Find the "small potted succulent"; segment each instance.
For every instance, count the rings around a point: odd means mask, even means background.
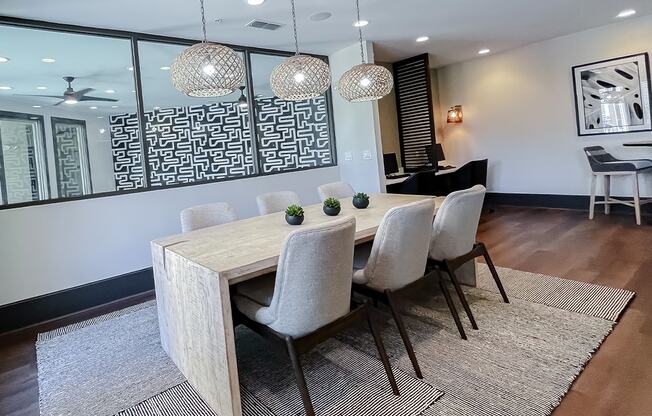
[[[298,205],[294,204],[287,207],[285,211],[285,218],[287,223],[291,225],[299,225],[303,223],[304,219],[304,211],[302,207]]]
[[[369,204],[369,196],[365,193],[357,193],[353,196],[353,200],[352,201],[355,208],[362,209],[367,208]]]
[[[326,199],[323,204],[323,210],[326,215],[331,216],[336,216],[340,213],[341,209],[341,205],[339,200],[331,197]]]

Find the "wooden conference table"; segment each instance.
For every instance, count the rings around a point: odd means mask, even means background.
[[[301,227],[328,222],[334,219],[323,214],[321,204],[305,207],[305,223],[301,226],[286,225],[283,212],[256,217],[156,240],[151,243],[161,341],[164,349],[201,397],[219,416],[242,416],[240,390],[236,358],[235,339],[230,298],[230,286],[275,270],[283,242],[291,231]],[[371,196],[370,206],[363,210],[354,209],[349,201],[343,201],[341,216],[353,215],[356,219],[356,244],[372,240],[384,215],[390,208],[430,197],[422,196],[390,194],[376,194]],[[444,198],[436,198],[438,208]]]

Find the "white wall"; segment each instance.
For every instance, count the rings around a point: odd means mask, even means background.
[[[0,211],[0,305],[130,272],[151,266],[150,240],[180,232],[179,213],[184,207],[222,200],[233,204],[239,216],[248,217],[257,214],[255,198],[259,193],[281,190],[294,190],[299,194],[304,204],[318,203],[317,185],[339,180],[339,170],[336,166],[299,172],[187,187],[13,209]]]
[[[356,43],[329,56],[329,60],[333,79],[333,107],[337,145],[338,163],[342,180],[350,183],[356,191],[370,193],[384,191],[384,175],[382,166],[382,150],[379,119],[377,102],[350,103],[342,98],[337,91],[337,84],[342,74],[353,66],[361,63],[360,52],[360,45]],[[369,62],[373,62],[373,46],[370,42],[366,42],[365,49]]]
[[[627,149],[622,147],[623,142],[652,139],[650,132],[602,136],[577,137],[571,66],[643,52],[652,52],[652,16],[623,21],[619,23],[541,42],[514,50],[445,67],[438,70],[441,107],[442,111],[455,104],[463,104],[464,124],[445,126],[445,138],[443,142],[447,158],[457,162],[477,157],[489,157],[489,191],[511,193],[572,194],[585,195],[589,189],[589,167],[581,148],[588,145],[601,145],[618,156],[652,158],[652,148]],[[615,194],[631,195],[631,185],[623,179],[616,184]],[[652,194],[652,180],[644,178],[641,193]]]

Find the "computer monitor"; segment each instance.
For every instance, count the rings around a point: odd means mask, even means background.
[[[383,154],[384,168],[386,176],[393,173],[397,173],[399,171],[398,166],[397,157],[395,153],[390,153],[388,154]]]
[[[429,161],[433,166],[437,166],[439,162],[446,159],[443,149],[442,144],[436,143],[434,147],[430,145],[425,146],[426,152],[428,156]]]

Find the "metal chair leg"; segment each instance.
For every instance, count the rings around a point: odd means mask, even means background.
[[[460,284],[455,275],[454,271],[447,265],[447,273],[448,273],[456,291],[465,311],[468,317],[473,329],[478,329],[478,327],[471,310],[469,305],[463,292]]]
[[[285,340],[288,354],[292,363],[296,379],[297,385],[298,386],[306,414],[306,416],[315,416],[315,414],[307,387],[303,371],[300,360],[295,347],[293,337],[286,337]]]
[[[409,337],[404,325],[400,312],[399,306],[392,293],[391,290],[385,290],[385,295],[386,297],[395,322],[398,328],[401,337],[417,377],[421,380],[423,377]]]
[[[440,274],[438,279],[441,290],[445,298],[447,304],[452,315],[460,335],[463,340],[467,340],[467,338],[456,308],[453,302],[449,292],[445,285],[446,284]]]
[[[382,340],[381,336],[374,324],[369,309],[367,309],[367,320],[369,328],[371,332],[386,373],[387,377],[392,389],[394,395],[400,395],[398,387],[385,349]]]
[[[483,256],[487,265],[488,266],[497,286],[504,302],[505,303],[509,303],[509,300],[503,286],[495,267],[491,258],[485,245],[481,243],[478,244],[481,248]]]

